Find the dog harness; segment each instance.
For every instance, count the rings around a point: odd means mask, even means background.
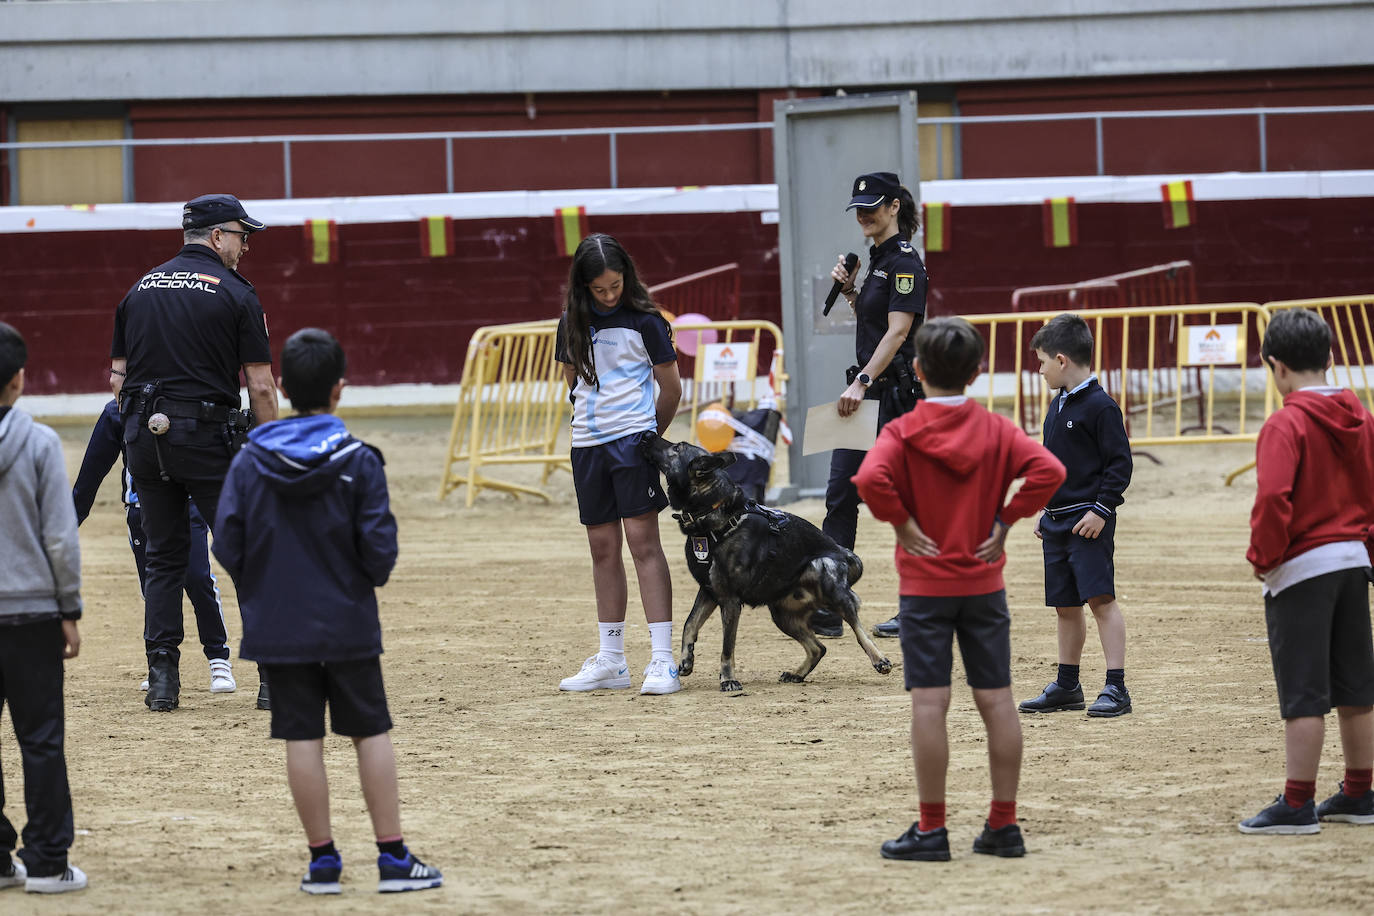
[[[723,532],[704,530],[702,534],[692,533],[693,528],[701,530],[705,517],[720,507],[723,502],[717,503],[699,515],[693,515],[684,509],[681,513],[674,513],[673,517],[678,520],[689,537],[690,550],[687,560],[698,570],[709,577],[709,570],[712,560],[713,548],[730,535],[751,515],[759,516],[766,521],[771,532],[779,534],[790,520],[786,512],[758,505],[754,500],[746,500],[744,509],[731,518]]]

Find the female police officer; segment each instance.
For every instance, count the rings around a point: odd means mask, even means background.
[[[927,283],[924,265],[910,241],[919,226],[914,198],[893,172],[875,172],[856,177],[847,210],[854,210],[863,235],[872,242],[867,272],[859,288],[841,257],[831,276],[842,284],[841,291],[854,310],[857,322],[855,341],[856,364],[847,372],[847,384],[836,406],[841,417],[851,415],[864,399],[879,400],[879,428],[914,405],[921,393],[912,368],[915,332],[924,317]],[[823,531],[841,545],[854,548],[860,499],[851,479],[862,463],[865,451],[838,448],[832,452]],[[841,619],[829,610],[816,612],[811,624],[820,635],[842,636]],[[875,636],[898,636],[896,616],[874,627]]]

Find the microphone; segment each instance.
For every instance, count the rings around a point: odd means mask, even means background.
[[[827,317],[841,291],[843,283],[837,279],[825,300],[825,305],[822,315]],[[852,275],[858,265],[859,257],[856,253],[850,252],[845,255],[844,266],[846,272]]]

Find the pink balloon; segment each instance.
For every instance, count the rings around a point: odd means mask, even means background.
[[[712,320],[708,316],[698,313],[687,313],[677,317],[673,323],[675,330],[675,341],[677,348],[681,353],[694,357],[697,353],[700,345],[716,343],[719,337],[717,329],[711,328],[696,330],[681,331],[675,329],[680,325],[684,324],[708,322]]]

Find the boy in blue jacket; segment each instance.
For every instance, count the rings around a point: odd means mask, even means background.
[[[344,385],[345,356],[338,342],[324,330],[309,328],[294,333],[282,348],[280,385],[297,414],[251,431],[248,445],[235,457],[225,481],[214,528],[213,552],[236,582],[243,625],[241,657],[259,662],[272,686],[271,737],[286,740],[288,781],[312,857],[299,889],[312,894],[340,894],[341,858],[333,843],[323,754],[324,712],[327,703],[333,732],[352,738],[357,753],[360,779],[377,840],[380,893],[440,887],[442,874],[410,853],[402,839],[395,761],[379,657],[382,649],[375,588],[386,583],[397,557],[397,527],[390,508],[381,452],[353,437],[334,414]]]

